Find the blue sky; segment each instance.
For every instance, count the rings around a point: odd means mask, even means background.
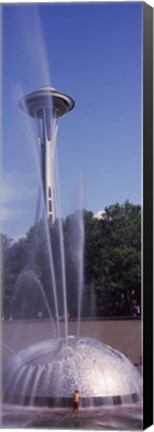
[[[72,97],[76,104],[74,109],[66,116],[60,119],[57,140],[57,150],[62,214],[64,218],[74,210],[77,202],[76,193],[82,175],[84,187],[84,207],[94,213],[115,202],[123,203],[126,199],[135,204],[141,203],[142,103],[142,3],[124,3],[110,3],[26,4],[6,4],[2,6],[2,73],[3,77],[2,88],[3,117],[2,166],[2,231],[10,237],[17,238],[22,237],[34,222],[38,181],[35,158],[35,141],[36,135],[34,121],[20,110],[18,103],[23,94],[27,94],[43,85],[50,85]]]

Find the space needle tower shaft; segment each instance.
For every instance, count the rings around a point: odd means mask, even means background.
[[[41,175],[45,207],[47,216],[53,223],[58,216],[56,191],[55,176],[55,153],[56,139],[58,127],[58,118],[68,113],[75,106],[74,100],[70,97],[58,91],[51,87],[43,87],[38,90],[27,95],[22,98],[19,104],[24,111],[36,120],[38,140],[40,151]]]

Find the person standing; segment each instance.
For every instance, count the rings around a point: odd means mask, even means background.
[[[78,414],[80,402],[80,395],[79,390],[75,390],[73,394],[73,414],[76,415]]]

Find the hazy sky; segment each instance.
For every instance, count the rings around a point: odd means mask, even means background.
[[[17,238],[23,236],[34,222],[38,179],[35,154],[36,145],[35,140],[36,136],[34,120],[19,109],[19,101],[23,94],[27,94],[43,85],[50,85],[72,97],[76,104],[74,109],[66,116],[59,120],[59,127],[57,141],[57,149],[62,213],[64,218],[75,209],[77,190],[82,175],[84,187],[84,208],[96,212],[115,202],[123,203],[126,199],[135,204],[141,202],[142,107],[142,3],[131,3],[103,3],[33,4],[3,4],[2,9],[2,69],[3,79],[2,92],[3,111],[2,170],[2,189],[3,193],[2,208],[2,231],[10,237]]]

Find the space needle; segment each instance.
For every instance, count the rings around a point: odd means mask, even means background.
[[[56,138],[58,127],[58,118],[63,116],[73,109],[75,102],[71,97],[51,87],[45,86],[38,90],[26,95],[20,100],[19,105],[24,111],[36,120],[38,141],[40,149],[41,176],[43,189],[45,207],[47,216],[53,223],[58,216],[55,177],[54,171],[55,159],[55,152]]]

